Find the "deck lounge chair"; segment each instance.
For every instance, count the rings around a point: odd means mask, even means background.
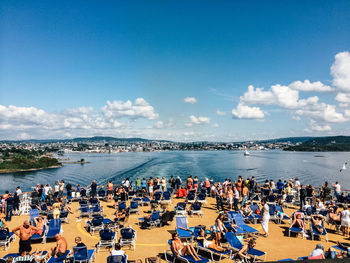
[[[70,252],[70,250],[67,250],[65,254],[61,257],[54,258],[56,257],[52,256],[51,256],[47,262],[48,263],[61,263],[65,262],[65,260]]]
[[[80,213],[79,218],[81,218],[85,216],[86,216],[90,217],[90,210],[88,205],[86,204],[84,205],[83,205],[79,207]]]
[[[150,204],[150,199],[147,197],[143,197],[141,201],[141,204],[142,206]]]
[[[295,261],[291,258],[287,258],[287,259],[276,260],[280,262],[281,260],[281,262],[288,261]]]
[[[191,194],[188,194],[186,201],[188,203],[194,203],[195,201],[195,194],[193,193],[189,193]]]
[[[120,234],[121,236],[119,242],[121,246],[129,245],[131,250],[131,246],[133,246],[133,250],[135,251],[136,241],[136,231],[131,227],[127,227],[129,228],[123,228],[120,230]]]
[[[310,226],[312,227],[310,228],[311,236],[312,240],[314,240],[314,236],[319,236],[321,239],[321,236],[325,236],[326,240],[327,243],[328,241],[328,235],[326,230],[324,226],[324,224],[322,221],[322,226],[323,232],[321,233],[317,232],[315,228],[314,227],[313,223],[311,222]]]
[[[196,200],[197,202],[204,203],[206,202],[206,194],[201,193],[197,196]]]
[[[245,233],[247,232],[242,229],[238,227],[232,227],[232,225],[231,221],[225,221],[223,222],[225,226],[228,231],[233,232],[237,235],[242,235],[247,234]]]
[[[187,215],[186,206],[187,204],[184,202],[178,202],[176,206],[174,207],[176,215],[179,216],[185,216]]]
[[[254,228],[249,226],[245,224],[243,217],[240,213],[232,213],[232,216],[237,226],[245,231],[250,234],[257,234],[259,231]]]
[[[106,195],[106,191],[103,189],[99,189],[97,195],[99,200],[106,200],[107,196]]]
[[[175,263],[176,259],[178,259],[186,262],[187,263],[208,263],[209,261],[209,260],[199,256],[199,258],[202,260],[198,261],[195,261],[193,257],[188,255],[182,256],[177,256],[172,246],[172,241],[170,240],[168,240],[168,244],[169,244],[172,255],[170,256],[174,259],[171,260],[169,256],[167,251],[166,250],[164,254],[165,256],[165,260],[168,262]]]
[[[38,234],[37,233],[32,235],[31,238],[32,241],[39,241],[44,239],[46,234],[47,228],[46,224],[44,224],[43,229],[43,234],[41,236]]]
[[[303,227],[302,229],[300,228],[295,227],[291,226],[290,227],[288,231],[288,235],[290,238],[290,233],[292,232],[297,234],[297,237],[300,233],[302,234],[302,238],[304,238],[305,234],[305,219],[303,213],[301,213],[301,218],[303,221]],[[292,220],[294,219],[295,213],[293,213],[292,216]]]
[[[202,206],[202,204],[198,202],[194,202],[191,206],[190,210],[191,216],[195,215],[196,214],[201,216],[202,217],[203,217]]]
[[[61,232],[61,220],[59,219],[53,219],[49,221],[48,229],[46,233],[43,238],[43,243],[46,243],[47,241],[47,239],[54,239],[56,234],[60,234]]]
[[[258,211],[260,211],[259,206],[256,204],[252,204],[250,205],[250,209],[251,209],[253,213],[249,216],[244,218],[247,220],[251,221],[255,224],[256,224],[258,220],[262,220],[262,215],[255,213]]]
[[[8,230],[2,229],[0,231],[0,246],[4,246],[5,251],[7,251],[7,250],[10,246],[11,241],[14,241],[16,238],[16,234],[15,236],[13,232],[8,232]]]
[[[30,221],[33,225],[34,221],[35,223],[34,218],[38,218],[39,216],[39,209],[31,209],[32,210],[29,210],[30,217]]]
[[[187,225],[187,218],[183,216],[178,216],[180,217],[176,217],[176,230],[178,235],[180,239],[193,239],[192,231],[190,231]]]
[[[104,226],[103,223],[104,217],[99,215],[92,218],[91,221],[87,221],[87,226],[91,235],[93,236],[95,231],[97,231],[102,230]]]
[[[205,251],[211,255],[211,260],[215,262],[217,262],[226,257],[227,255],[230,259],[232,256],[232,250],[228,250],[224,252],[220,252],[210,248],[205,248],[202,243],[197,240],[196,239],[197,243],[197,251],[200,250],[201,250]],[[193,232],[194,236],[194,238],[197,238],[200,230],[199,228],[195,228]],[[216,257],[219,257],[219,260],[215,260],[215,256],[216,254]]]
[[[234,250],[239,251],[243,246],[243,245],[238,239],[235,234],[231,232],[228,232],[224,234],[227,241],[228,241],[230,245]],[[264,261],[265,261],[267,253],[253,248],[249,248],[248,253],[250,255],[254,257],[255,258],[259,257],[264,256]]]
[[[89,263],[94,261],[95,250],[94,249],[90,249],[88,250],[86,246],[79,247],[75,246],[74,248],[73,246],[73,262],[76,263]]]
[[[161,201],[162,196],[162,192],[158,191],[156,192],[155,192],[153,196],[154,200],[159,201]]]
[[[107,263],[127,263],[127,258],[128,258],[126,254],[122,255],[111,255],[107,257]]]
[[[167,191],[163,193],[163,202],[171,204],[171,193]]]
[[[120,201],[118,204],[118,211],[122,211],[126,209],[126,202],[124,201]]]
[[[66,211],[61,211],[60,216],[61,221],[64,221],[65,223],[69,223],[69,221],[68,216],[69,212],[65,210]]]
[[[139,214],[139,210],[138,203],[137,201],[132,201],[130,202],[129,211],[131,213],[135,213]]]
[[[286,214],[285,214],[283,209],[281,205],[275,205],[275,208],[276,220],[279,225],[282,221],[283,220],[290,220],[291,218]]]
[[[98,204],[93,205],[89,210],[91,211],[89,211],[90,213],[90,217],[98,216],[99,215],[103,216],[103,207],[102,207]]]
[[[115,249],[115,245],[117,238],[117,233],[109,229],[104,229],[99,232],[100,238],[100,239],[96,247],[97,247],[97,252],[99,252],[100,248],[103,247],[111,247],[113,251],[114,247]]]

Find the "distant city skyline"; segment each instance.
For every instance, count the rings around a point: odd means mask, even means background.
[[[237,141],[304,136],[350,135],[350,1],[309,1],[305,2],[287,1],[150,1],[121,1],[106,2],[90,1],[1,1],[0,6],[0,140],[39,139],[59,139],[96,136],[133,137],[179,141]]]

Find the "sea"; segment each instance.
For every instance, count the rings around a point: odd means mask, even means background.
[[[310,184],[315,187],[320,186],[326,181],[330,183],[338,181],[344,189],[350,189],[350,169],[340,171],[344,163],[348,161],[350,156],[350,152],[324,152],[320,153],[306,152],[287,152],[279,150],[270,150],[266,151],[251,151],[249,156],[244,156],[243,151],[181,151],[147,152],[99,153],[79,153],[65,154],[62,158],[72,162],[77,161],[84,158],[87,163],[83,164],[73,163],[65,163],[61,168],[19,173],[0,174],[0,194],[7,190],[12,191],[19,185],[23,191],[30,191],[37,183],[42,184],[48,183],[53,184],[57,181],[62,179],[75,185],[87,186],[95,179],[98,184],[106,184],[110,179],[115,184],[120,183],[125,177],[133,181],[137,178],[162,177],[179,176],[184,180],[190,175],[196,176],[201,180],[212,178],[216,181],[222,181],[226,178],[237,179],[239,175],[245,178],[255,176],[258,182],[263,182],[267,179],[279,180],[277,179],[287,180],[298,177],[302,184]]]

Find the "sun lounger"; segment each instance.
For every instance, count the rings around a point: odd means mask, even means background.
[[[163,193],[163,202],[165,202],[171,204],[171,192],[166,191],[166,192]]]
[[[238,239],[235,234],[231,232],[228,232],[224,234],[227,241],[228,241],[230,245],[234,250],[239,251],[243,246],[243,245]],[[265,261],[267,253],[253,248],[249,248],[247,253],[255,258],[259,257],[264,256],[264,261]]]
[[[65,262],[65,260],[70,252],[70,250],[67,250],[65,254],[61,257],[54,258],[52,255],[47,262],[48,263],[61,263]]]
[[[243,217],[240,213],[232,213],[233,221],[234,219],[235,223],[237,226],[245,231],[250,234],[257,234],[259,231],[245,224]]]
[[[153,196],[154,200],[159,201],[161,201],[162,196],[162,192],[158,191],[156,192],[155,192]]]
[[[32,241],[39,241],[44,239],[46,234],[47,228],[46,224],[44,224],[43,229],[43,234],[41,235],[37,234],[37,233],[32,235],[31,238]]]
[[[170,260],[170,258],[168,255],[167,251],[166,250],[164,254],[165,256],[165,260],[168,262],[174,263],[176,260],[177,259],[184,261],[187,263],[208,263],[209,261],[209,260],[199,256],[199,258],[202,260],[198,261],[195,261],[193,257],[188,255],[182,256],[177,256],[175,252],[172,247],[172,241],[170,240],[168,240],[168,243],[170,247],[171,253],[172,251],[172,256],[173,260]]]
[[[291,218],[286,214],[285,214],[283,209],[281,205],[275,205],[275,211],[277,223],[280,224],[282,220],[290,220]]]
[[[79,211],[80,209],[80,213],[79,218],[81,218],[85,216],[91,217],[90,216],[90,210],[88,205],[86,204],[81,206],[80,205]]]
[[[143,197],[141,201],[141,204],[142,206],[150,204],[150,199],[147,197]]]
[[[35,223],[34,218],[38,218],[39,216],[39,209],[32,209],[29,211],[30,217],[30,221],[33,225],[34,221]]]
[[[328,241],[328,235],[326,230],[324,226],[324,224],[322,221],[322,226],[323,232],[321,233],[317,232],[315,228],[314,227],[313,223],[309,224],[311,225],[310,233],[311,231],[311,236],[312,240],[314,240],[314,236],[319,236],[321,239],[321,236],[325,236],[327,243]]]
[[[202,207],[201,203],[197,202],[194,202],[191,206],[190,210],[191,216],[195,215],[196,214],[201,216],[202,218],[203,216]]]
[[[102,230],[104,226],[103,223],[104,217],[99,215],[92,218],[91,221],[87,221],[87,226],[91,235],[94,235],[94,232],[97,231]]]
[[[130,202],[129,211],[131,213],[135,213],[139,214],[139,210],[138,203],[137,201],[132,201]]]
[[[8,232],[8,230],[2,229],[0,231],[0,246],[4,246],[6,252],[10,245],[11,241],[14,241],[16,238],[16,234],[15,236],[13,232]]]
[[[53,219],[49,221],[48,229],[43,239],[43,243],[46,243],[47,241],[47,239],[54,239],[56,234],[60,234],[61,232],[61,220],[59,219]]]
[[[136,238],[136,231],[131,227],[127,227],[129,228],[123,228],[120,230],[120,234],[121,236],[119,242],[121,246],[129,245],[130,247],[130,249],[132,245],[135,252]]]
[[[205,251],[211,255],[211,260],[215,262],[217,262],[226,257],[227,255],[230,259],[232,256],[232,250],[228,250],[224,252],[220,252],[210,248],[205,248],[202,244],[202,243],[197,240],[198,234],[200,230],[201,229],[195,228],[193,232],[194,238],[196,239],[197,243],[197,252],[199,249]],[[215,260],[215,256],[216,254],[216,257],[219,257],[219,260]]]
[[[100,238],[100,239],[96,247],[97,247],[97,252],[99,252],[100,248],[103,247],[111,247],[113,251],[117,239],[117,235],[116,232],[113,231],[108,229],[104,229],[99,232]]]
[[[302,216],[301,218],[303,222],[303,228],[293,227],[295,226],[290,226],[289,230],[288,231],[288,236],[290,237],[291,232],[296,233],[298,237],[298,234],[302,234],[302,238],[304,238],[305,234],[305,219],[302,213],[301,212]],[[293,213],[292,218],[294,218],[295,214],[296,213]]]
[[[74,248],[73,246],[73,262],[76,263],[90,263],[94,261],[95,251],[94,249],[90,249],[88,250],[86,246],[80,247],[75,246]]]
[[[291,258],[288,258],[286,259],[277,260],[282,262],[283,261],[295,261]]]
[[[174,207],[176,215],[179,216],[185,216],[187,215],[186,206],[187,204],[184,202],[178,202],[176,206]]]
[[[187,218],[182,216],[178,217],[176,217],[176,230],[178,235],[180,239],[193,239],[193,237],[192,233],[189,229],[187,225]]]
[[[191,193],[189,194],[188,195],[186,201],[188,203],[194,203],[195,201],[195,194]]]

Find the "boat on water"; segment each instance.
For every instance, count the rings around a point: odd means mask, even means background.
[[[244,155],[245,156],[250,156],[250,155],[249,151],[245,150]]]

